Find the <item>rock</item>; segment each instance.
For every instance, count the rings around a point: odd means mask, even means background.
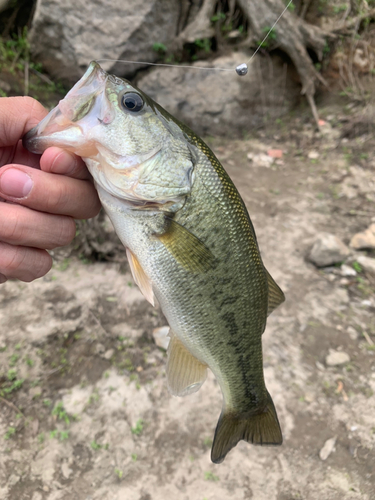
[[[350,242],[350,246],[356,250],[365,249],[375,249],[375,224],[371,224],[365,231],[355,234],[352,238]]]
[[[317,238],[313,245],[308,257],[310,261],[318,267],[323,267],[339,263],[346,259],[351,252],[348,248],[339,238],[332,234],[328,233],[321,233]]]
[[[353,277],[357,275],[357,272],[351,267],[344,264],[345,265],[342,265],[340,270],[340,274],[345,277]]]
[[[375,201],[375,183],[372,169],[365,169],[359,166],[351,166],[349,169],[349,175],[346,175],[341,185],[340,189],[339,196],[345,196],[350,199],[352,199],[362,195],[366,197],[370,201]]]
[[[272,68],[273,76],[269,75],[269,60],[259,58],[257,71],[250,70],[246,78],[240,78],[231,72],[204,71],[175,68],[156,68],[146,73],[137,83],[139,87],[164,107],[174,116],[188,125],[199,135],[209,134],[213,135],[242,136],[244,130],[249,130],[263,126],[265,116],[273,120],[289,111],[296,102],[297,90],[294,82],[288,79],[285,86],[284,63],[276,55],[272,59]],[[214,60],[194,63],[193,67],[204,66],[202,67],[235,68],[239,61],[249,59],[246,54],[237,52]],[[280,85],[283,89],[285,95],[280,99]],[[259,72],[263,73],[263,78],[259,78]]]
[[[273,158],[277,159],[281,159],[283,156],[283,150],[279,149],[272,149],[267,151],[267,155]]]
[[[99,355],[104,353],[105,351],[105,346],[103,344],[100,343],[96,344],[96,345],[94,350],[95,354],[99,354]]]
[[[349,362],[350,360],[350,356],[346,353],[342,351],[336,351],[332,349],[331,349],[329,354],[326,356],[326,360],[325,361],[327,366],[338,366]]]
[[[114,349],[110,349],[108,350],[103,354],[103,358],[109,360],[111,359],[115,352],[115,350]]]
[[[169,326],[165,326],[163,327],[155,328],[153,331],[153,335],[156,345],[161,348],[165,350],[167,350],[169,344],[170,338],[168,335],[169,333]]]
[[[358,337],[358,333],[353,327],[349,326],[347,329],[347,332],[352,340],[356,340]]]
[[[319,158],[319,153],[316,151],[310,151],[308,154],[308,158],[311,159],[315,159]]]
[[[175,38],[181,7],[175,0],[137,0],[137,2],[120,2],[116,0],[98,0],[93,4],[84,0],[38,0],[29,37],[31,51],[34,57],[52,77],[60,79],[66,83],[73,84],[80,78],[91,60],[107,58],[140,61],[155,61],[158,55],[152,47],[155,42],[169,46]],[[103,63],[104,68],[122,75],[131,76],[143,65],[111,63]]]
[[[335,437],[328,439],[324,444],[322,448],[319,453],[319,456],[322,461],[325,461],[334,450],[337,438],[336,435]]]
[[[37,398],[41,396],[42,391],[41,387],[36,386],[38,387],[31,387],[28,392],[29,394],[29,398],[30,396],[32,400],[33,399]]]
[[[267,154],[261,154],[263,153],[258,154],[248,153],[247,156],[248,160],[253,162],[253,163],[255,167],[264,167],[268,168],[269,167],[274,163],[275,159],[271,156]]]
[[[63,475],[65,479],[69,479],[70,475],[72,474],[72,470],[66,462],[63,462],[61,466],[61,470],[62,474]]]

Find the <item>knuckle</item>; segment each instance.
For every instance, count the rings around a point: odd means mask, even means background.
[[[9,212],[6,217],[0,217],[0,236],[2,240],[16,242],[21,238],[20,232],[22,232],[20,229],[19,218],[13,212]]]

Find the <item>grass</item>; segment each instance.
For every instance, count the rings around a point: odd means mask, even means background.
[[[18,379],[17,376],[17,369],[14,368],[10,368],[7,373],[7,377],[6,375],[7,381],[4,385],[3,387],[0,391],[0,396],[5,397],[3,396],[8,395],[20,389],[24,383],[24,379]]]
[[[219,477],[214,474],[214,473],[210,471],[206,471],[204,474],[204,479],[208,481],[212,481],[215,482],[219,481]]]
[[[115,468],[114,471],[117,476],[119,480],[121,480],[123,476],[123,471],[118,468]]]
[[[66,423],[65,424],[69,426],[70,424],[70,418],[68,414],[64,408],[62,402],[58,402],[52,411],[52,415],[57,417],[57,420],[62,420]]]
[[[134,428],[133,426],[131,429],[132,434],[139,436],[142,432],[144,428],[144,423],[143,419],[138,419]]]
[[[4,436],[4,439],[7,440],[8,440],[15,435],[16,431],[16,428],[14,427],[8,427],[8,429]]]
[[[107,443],[102,445],[98,443],[94,440],[90,443],[91,448],[97,451],[98,450],[105,449],[103,450],[108,450],[109,446],[109,444]]]
[[[61,441],[67,440],[69,437],[69,431],[67,430],[61,430],[55,429],[51,431],[49,435],[51,439],[58,439]]]

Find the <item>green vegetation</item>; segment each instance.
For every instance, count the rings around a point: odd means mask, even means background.
[[[118,468],[115,468],[114,471],[117,476],[119,480],[121,480],[123,476],[123,471]]]
[[[7,380],[3,385],[0,391],[0,396],[4,397],[5,396],[20,389],[24,383],[24,379],[18,379],[17,376],[17,370],[14,368],[10,368],[12,369],[9,369],[6,376]]]
[[[362,266],[356,261],[355,260],[352,264],[353,269],[358,273],[361,273],[362,271]]]
[[[69,431],[67,430],[61,430],[55,429],[50,432],[50,438],[54,439],[55,438],[60,440],[61,441],[67,440],[69,437]]]
[[[200,49],[204,50],[204,52],[209,53],[211,50],[211,41],[209,38],[206,38],[202,39],[196,39],[194,42],[195,46],[199,48]]]
[[[65,424],[69,426],[70,424],[70,419],[66,411],[63,406],[63,404],[62,402],[58,402],[52,411],[52,415],[57,417],[57,420],[62,420],[66,423]]]
[[[208,447],[212,447],[211,446],[213,442],[212,438],[208,437],[204,438],[203,442],[204,446]]]
[[[108,450],[109,446],[109,444],[107,443],[102,445],[98,443],[94,440],[90,443],[91,448],[97,451],[98,450],[105,449],[103,450]]]
[[[16,431],[16,428],[14,427],[8,427],[8,429],[4,436],[4,439],[7,440],[8,440],[15,435]]]
[[[216,22],[227,19],[226,18],[226,14],[222,12],[220,12],[211,17],[211,22],[215,23]]]
[[[142,432],[144,428],[144,423],[143,419],[139,419],[136,423],[135,427],[132,427],[131,430],[132,434],[137,435],[139,436]]]
[[[209,471],[208,471],[204,473],[204,479],[208,481],[212,481],[215,482],[219,481],[219,477],[214,474],[213,472]]]
[[[262,31],[265,37],[267,34],[267,39],[265,40],[258,40],[257,45],[263,48],[267,48],[272,44],[269,42],[273,42],[277,40],[277,34],[274,28],[272,28],[272,30],[270,26],[266,26],[262,29]]]
[[[167,47],[162,43],[157,42],[152,45],[152,50],[156,52],[161,55],[164,55],[167,51]]]

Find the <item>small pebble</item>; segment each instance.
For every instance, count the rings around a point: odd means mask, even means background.
[[[353,276],[353,277],[357,275],[357,272],[351,267],[344,264],[341,267],[341,275],[344,276],[348,277],[349,276]]]
[[[350,325],[347,329],[347,332],[352,340],[356,340],[358,337],[358,332],[351,326]]]
[[[103,354],[103,358],[109,360],[111,359],[114,354],[114,349],[110,349],[108,350]]]
[[[319,153],[316,151],[310,151],[308,154],[308,158],[311,159],[315,159],[319,158]]]
[[[153,334],[154,340],[157,346],[165,350],[167,350],[169,344],[170,338],[168,335],[169,333],[169,326],[165,326],[163,327],[156,328],[153,330]]]
[[[319,453],[319,456],[322,461],[325,461],[334,450],[337,438],[336,435],[335,437],[328,439],[324,444],[322,448]]]
[[[326,357],[326,365],[329,366],[338,366],[349,362],[350,360],[350,356],[346,353],[342,351],[340,352],[341,351],[330,350],[330,352]]]

